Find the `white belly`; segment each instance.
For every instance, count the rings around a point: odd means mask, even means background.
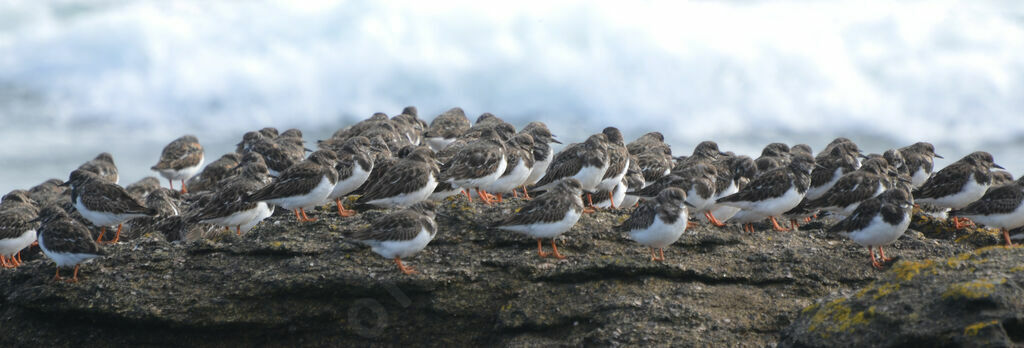
[[[613,177],[601,180],[597,187],[598,190],[603,191],[610,191],[617,185],[621,182],[623,178],[627,173],[630,162],[631,161],[627,158],[625,165],[620,173],[615,174]]]
[[[525,160],[521,159],[515,165],[510,173],[499,177],[484,189],[490,193],[505,193],[510,192],[515,188],[523,185],[531,173],[531,168],[527,167]]]
[[[580,171],[572,177],[580,181],[583,191],[591,192],[595,192],[608,166],[606,162],[605,165],[601,167],[594,167],[586,166],[582,167]]]
[[[918,202],[932,204],[941,207],[946,207],[954,209],[960,209],[981,198],[991,185],[982,185],[976,182],[973,173],[968,179],[962,191],[953,195],[937,198],[915,198]]]
[[[93,254],[73,253],[55,252],[50,250],[45,247],[44,235],[39,235],[39,244],[44,254],[55,262],[58,267],[70,267],[97,257],[100,256]]]
[[[823,195],[838,182],[843,173],[842,172],[842,168],[836,168],[831,180],[825,184],[821,186],[808,188],[807,192],[805,197],[809,200],[817,199]]]
[[[494,172],[479,178],[474,178],[454,179],[450,180],[453,186],[456,186],[473,189],[482,188],[486,189],[486,187],[498,179],[504,172],[507,167],[506,157],[502,154],[499,164]]]
[[[263,220],[271,216],[274,211],[274,207],[265,203],[266,202],[261,202],[257,210],[250,220],[240,226],[242,232],[248,232]]]
[[[443,149],[452,143],[457,139],[455,138],[430,137],[425,139],[427,143],[431,148],[431,149],[435,151],[439,151]]]
[[[424,249],[433,238],[426,229],[422,229],[414,239],[406,241],[366,241],[365,243],[371,246],[372,250],[383,257],[390,259],[397,257],[402,258],[410,257],[415,254]]]
[[[695,188],[691,187],[687,192],[686,201],[693,205],[692,210],[694,214],[702,213],[708,210],[713,206],[716,201],[713,195],[707,198],[703,198],[696,192]]]
[[[81,196],[75,203],[75,207],[83,217],[90,221],[93,225],[102,227],[107,226],[115,226],[133,218],[147,216],[144,214],[117,214],[94,211],[88,210],[81,201]]]
[[[632,207],[637,204],[639,200],[639,196],[633,195],[625,194],[623,199],[621,203],[621,205],[616,205],[623,208],[627,208]]]
[[[429,175],[427,185],[414,192],[405,193],[390,197],[378,199],[367,202],[368,204],[389,207],[406,207],[424,200],[432,194],[438,183],[432,174]]]
[[[334,187],[331,193],[329,194],[328,199],[332,200],[343,197],[361,186],[368,178],[370,174],[370,171],[363,170],[361,166],[355,163],[351,177],[339,181]]]
[[[0,256],[11,256],[22,250],[32,244],[36,239],[37,234],[35,229],[31,229],[24,232],[16,238],[0,240]]]
[[[1014,229],[1018,227],[1024,226],[1024,203],[1013,211],[1009,213],[1003,214],[979,215],[959,215],[968,218],[976,222],[990,227],[1010,229]]]
[[[553,149],[549,148],[549,151],[545,160],[543,161],[536,161],[526,182],[527,185],[532,185],[536,183],[546,174],[547,170],[550,165],[553,158]]]
[[[629,231],[630,238],[645,246],[653,248],[664,248],[678,240],[687,227],[687,223],[688,217],[685,209],[683,209],[678,220],[672,224],[667,224],[663,222],[661,218],[656,217],[653,224],[645,229],[640,229]]]
[[[930,177],[930,173],[926,172],[923,166],[913,173],[911,179],[911,183],[914,188],[918,188],[922,186]]]
[[[757,213],[766,217],[771,216],[778,216],[783,213],[790,210],[798,205],[803,198],[803,194],[798,193],[795,187],[791,187],[786,193],[779,197],[771,198],[762,201],[752,202],[741,201],[739,202],[724,202],[720,204],[736,207],[746,211],[748,210],[752,212]]]
[[[593,204],[597,207],[602,208],[610,208],[613,201],[616,207],[621,208],[627,207],[630,205],[624,205],[626,186],[624,182],[620,181],[620,184],[616,186],[612,192],[612,197],[611,201],[606,200]]]
[[[307,208],[318,205],[324,202],[332,191],[335,185],[330,182],[326,175],[325,175],[317,186],[309,192],[305,194],[295,196],[270,199],[266,201],[282,208],[290,210],[301,208]]]
[[[183,168],[179,170],[169,169],[157,170],[162,176],[170,180],[187,180],[196,175],[200,170],[204,162],[205,157],[203,155],[198,163],[194,166]]]
[[[898,225],[891,225],[883,221],[880,215],[876,216],[865,229],[852,232],[847,234],[853,241],[861,245],[872,247],[888,245],[897,240],[905,231],[908,227],[911,221],[909,214],[905,214],[903,221]]]
[[[571,229],[576,223],[582,214],[571,209],[562,220],[548,223],[538,223],[526,225],[521,225],[499,226],[500,229],[523,233],[532,238],[554,238]]]

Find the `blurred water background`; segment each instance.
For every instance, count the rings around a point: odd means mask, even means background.
[[[499,3],[464,1],[0,1],[0,192],[29,187],[51,177],[65,179],[71,170],[104,150],[113,154],[125,185],[150,174],[163,146],[182,134],[196,134],[207,149],[207,164],[231,149],[245,131],[270,126],[302,129],[310,143],[377,111],[393,115],[407,105],[415,105],[427,121],[452,106],[462,106],[471,118],[489,111],[519,126],[543,119],[563,141],[578,141],[608,125],[621,127],[628,140],[654,129],[664,133],[677,153],[689,153],[696,142],[716,139],[723,149],[756,156],[767,142],[806,143],[818,150],[835,136],[848,136],[870,153],[927,139],[948,162],[977,149],[987,150],[1017,177],[1024,171],[1024,1],[820,1],[635,2],[623,3],[522,1]]]

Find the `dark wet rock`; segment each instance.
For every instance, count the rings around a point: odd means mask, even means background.
[[[907,260],[898,263],[876,280],[857,290],[827,297],[803,309],[792,325],[783,332],[781,346],[814,347],[858,346],[1020,346],[1024,341],[1024,269],[1020,262],[1024,257],[1024,248],[994,246],[960,254],[950,258],[913,261]]]
[[[290,214],[271,217],[242,237],[216,228],[202,240],[181,240],[189,229],[179,221],[154,224],[152,230],[139,229],[122,243],[105,248],[110,255],[82,266],[79,283],[54,282],[54,263],[40,256],[30,257],[21,268],[0,271],[0,344],[19,346],[111,346],[142,345],[215,346],[233,345],[344,346],[381,342],[396,345],[636,345],[763,346],[779,343],[779,333],[819,298],[852,292],[893,273],[872,269],[866,250],[841,237],[830,235],[812,225],[795,232],[760,231],[746,234],[738,227],[692,229],[666,251],[667,262],[650,262],[647,250],[611,228],[627,218],[629,210],[589,214],[559,240],[559,248],[568,260],[538,259],[535,241],[511,232],[488,228],[522,204],[514,198],[492,207],[468,203],[460,196],[439,205],[439,235],[423,252],[403,262],[421,272],[407,277],[393,263],[342,237],[347,230],[362,228],[387,211],[371,210],[350,218],[338,218],[333,204],[312,213],[315,222],[298,224]],[[887,253],[906,261],[942,260],[973,249],[971,245],[909,231]]]

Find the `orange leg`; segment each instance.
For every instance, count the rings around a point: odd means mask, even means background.
[[[472,196],[468,190],[467,189],[463,189],[462,192],[467,198],[468,199],[471,204],[472,202]]]
[[[812,221],[812,217],[808,216],[810,217],[805,217],[804,219],[805,223],[810,223]]]
[[[60,277],[59,270],[60,268],[58,267],[60,266],[56,267],[56,274],[54,278],[55,281],[59,281],[63,279]]]
[[[609,194],[610,209],[617,209],[613,199],[613,195],[612,192],[607,193]]]
[[[13,255],[7,259],[10,261],[8,261],[13,267],[17,267],[21,265],[21,263],[22,262],[18,261]]]
[[[115,237],[110,243],[110,244],[114,244],[118,243],[120,234],[122,230],[122,224],[119,224],[116,232]]]
[[[483,190],[478,188],[477,191],[477,195],[483,200],[485,204],[490,205],[494,202],[490,199],[490,198],[487,192]]]
[[[188,193],[186,185],[184,180],[181,180],[181,184],[182,190],[181,188],[181,193],[186,194],[184,193]]]
[[[513,194],[514,199],[515,198],[519,198],[518,191],[515,189],[512,190]]]
[[[417,273],[419,273],[413,269],[414,268],[404,266],[401,261],[399,257],[395,257],[395,261],[398,267],[404,274],[409,275]]]
[[[299,209],[295,209],[294,211],[295,215],[297,221],[302,222],[302,219],[299,213]]]
[[[240,225],[238,226],[236,226],[236,232],[239,237],[241,234]]]
[[[550,253],[543,252],[542,247],[542,239],[538,238],[537,241],[537,252],[539,257],[544,258],[550,255]]]
[[[529,200],[531,200],[532,199],[529,194],[526,186],[525,185],[522,187],[523,191],[524,199]]]
[[[706,213],[705,211],[705,216],[714,226],[721,227],[722,227],[726,225],[721,221],[716,218],[711,211],[707,211]]]
[[[1012,246],[1014,245],[1010,238],[1008,231],[1008,229],[1003,228],[1002,231],[1003,236],[1007,246]]]
[[[77,274],[80,266],[78,265],[76,265],[74,269],[73,277],[71,281],[77,283],[78,281]]]
[[[687,224],[687,228],[693,228],[699,225],[697,222],[693,221],[688,221]]]
[[[308,217],[305,212],[303,207],[298,209],[301,211],[302,219],[302,221],[309,222],[315,221],[318,219]]]
[[[877,261],[874,251],[870,246],[868,247],[872,262],[872,266],[876,268],[877,269],[881,269],[883,268],[882,264]]]
[[[0,256],[0,266],[2,266],[4,268],[12,268],[14,267],[10,264],[8,262],[5,256],[1,255]]]
[[[21,252],[20,250],[17,254],[18,259],[18,263],[20,264],[22,263]]]
[[[503,195],[502,193],[498,193],[497,195],[498,199],[498,203],[502,203],[503,201]],[[513,191],[514,193],[514,190]]]
[[[169,184],[169,188],[172,190],[174,190],[173,185],[173,181],[170,179],[168,179]]]
[[[881,261],[884,262],[889,262],[893,260],[892,258],[887,258],[884,252],[884,251],[881,246],[878,246],[878,249]]]
[[[596,210],[593,206],[591,194],[587,193],[588,203],[583,211],[583,213],[592,213],[596,212]]]
[[[96,241],[97,243],[101,243],[102,241],[102,239],[105,234],[106,227],[104,226],[102,227],[101,228],[101,232],[99,236]]]
[[[795,230],[797,230],[799,226],[799,224],[797,220],[795,219],[791,219],[790,222],[790,229]]]
[[[787,229],[780,226],[774,216],[773,216],[769,218],[773,225],[773,228],[777,231],[790,231],[790,229]]]
[[[665,258],[663,248],[659,248],[660,260],[658,261],[665,261]]]
[[[752,223],[746,223],[748,224],[744,224],[744,231],[753,233],[754,231],[754,229]]]
[[[356,214],[357,213],[353,210],[346,209],[343,205],[340,198],[339,198],[337,199],[336,199],[338,214],[342,217],[349,217]]]
[[[558,251],[556,243],[554,239],[553,240],[552,238],[551,243],[553,250],[552,255],[556,258],[561,259],[565,259],[566,257],[560,254]]]
[[[655,253],[654,248],[649,248],[651,254],[651,258],[650,261],[657,261],[657,257]]]

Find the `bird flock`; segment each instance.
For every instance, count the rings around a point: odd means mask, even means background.
[[[935,148],[925,141],[879,154],[864,154],[852,140],[839,137],[815,154],[809,145],[768,144],[757,158],[721,151],[714,141],[701,141],[689,155],[675,155],[660,132],[649,132],[627,144],[620,131],[612,126],[555,152],[552,146],[560,143],[543,122],[532,122],[520,129],[487,112],[473,122],[456,106],[426,123],[412,106],[393,117],[380,113],[339,130],[310,149],[297,128],[280,133],[271,127],[245,133],[235,149],[206,165],[203,147],[195,136],[186,135],[166,145],[152,169],[169,182],[167,189],[153,176],[122,188],[112,156],[105,152],[71,172],[67,180],[51,179],[27,190],[15,190],[3,196],[0,206],[0,262],[6,269],[21,265],[20,251],[35,244],[57,265],[55,278],[60,280],[60,268],[75,267],[71,281],[77,281],[80,264],[105,254],[102,244],[119,243],[124,225],[161,231],[171,240],[197,239],[223,229],[242,235],[281,208],[287,210],[300,223],[316,220],[309,209],[333,203],[339,216],[348,217],[366,209],[390,209],[368,227],[346,233],[346,238],[364,243],[408,275],[416,271],[401,262],[425,248],[437,233],[437,201],[456,198],[489,205],[512,197],[520,207],[496,220],[493,228],[515,232],[536,240],[539,257],[565,258],[554,242],[583,216],[598,209],[626,210],[630,215],[616,229],[650,250],[652,261],[665,261],[664,249],[677,241],[687,228],[702,223],[718,226],[740,224],[746,232],[755,232],[755,223],[768,221],[773,230],[789,231],[816,218],[831,222],[828,231],[841,234],[868,249],[873,267],[880,268],[889,259],[881,248],[897,240],[909,226],[914,206],[931,214],[952,219],[957,229],[974,222],[1001,229],[1006,243],[1012,244],[1008,230],[1024,226],[1024,180],[1015,180],[985,152],[974,152],[938,171],[933,166]],[[544,240],[550,240],[551,252],[545,251]]]

